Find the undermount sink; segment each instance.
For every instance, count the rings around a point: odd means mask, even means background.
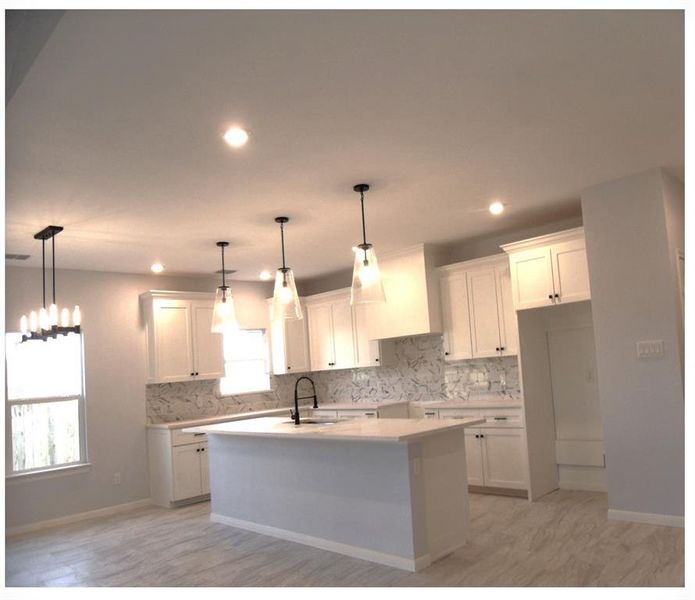
[[[333,425],[338,422],[335,420],[316,418],[300,418],[300,424],[308,424]],[[294,424],[294,420],[289,420],[285,422],[289,424],[291,423]]]

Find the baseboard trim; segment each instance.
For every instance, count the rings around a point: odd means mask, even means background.
[[[559,484],[559,488],[565,490],[601,492],[607,492],[607,486],[603,483],[590,483],[578,481],[566,481],[560,480]]]
[[[413,572],[426,568],[432,563],[429,554],[412,559],[333,541],[300,533],[214,513],[210,513],[210,521],[269,536],[310,546],[348,556],[381,564]]]
[[[608,509],[608,520],[629,521],[657,525],[684,528],[684,518],[683,516],[638,512],[612,509]]]
[[[102,508],[57,518],[32,523],[24,525],[7,528],[5,534],[7,538],[23,534],[60,526],[95,518],[107,516],[150,505],[153,503],[149,497],[136,501]]]

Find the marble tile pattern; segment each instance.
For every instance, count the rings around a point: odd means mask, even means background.
[[[395,342],[396,365],[391,367],[379,367],[316,372],[310,375],[315,381],[320,403],[403,400],[416,401],[436,401],[451,400],[465,402],[521,400],[517,357],[492,358],[445,362],[442,337],[437,335],[402,338]],[[221,397],[217,381],[203,381],[148,385],[146,391],[147,423],[159,423],[289,406],[293,404],[293,390],[297,375],[271,376],[271,391],[262,393]]]

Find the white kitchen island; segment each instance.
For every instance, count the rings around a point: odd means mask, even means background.
[[[420,570],[465,543],[468,530],[468,506],[464,427],[482,422],[477,418],[454,420],[402,419],[362,419],[295,426],[289,419],[272,417],[203,426],[184,430],[208,435],[212,521],[411,571]]]

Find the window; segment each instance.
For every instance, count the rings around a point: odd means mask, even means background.
[[[61,335],[45,342],[35,341],[21,343],[21,334],[9,332],[6,336],[7,401],[6,406],[8,436],[11,435],[11,455],[8,459],[7,473],[19,473],[44,470],[78,464],[85,462],[84,424],[84,401],[82,336],[78,334]]]
[[[224,395],[240,394],[270,390],[270,381],[268,365],[268,350],[265,331],[261,329],[252,329],[250,330],[241,330],[232,334],[224,334],[225,377],[220,380],[220,393]]]

